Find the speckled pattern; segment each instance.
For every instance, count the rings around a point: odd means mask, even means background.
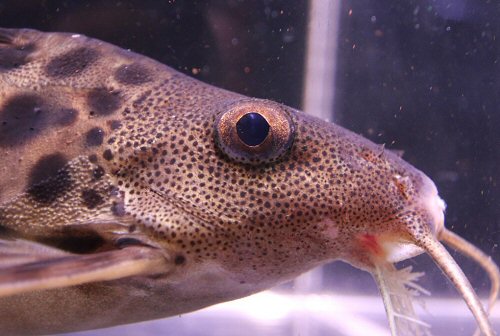
[[[2,47],[3,54],[17,53],[29,44],[34,51],[23,58],[31,61],[2,72],[2,81],[13,86],[2,91],[2,154],[6,160],[0,177],[4,218],[13,199],[31,198],[34,208],[56,208],[54,202],[83,183],[79,177],[68,176],[67,167],[79,165],[84,159],[74,162],[77,157],[94,156],[92,170],[101,167],[126,200],[126,212],[137,220],[138,225],[197,258],[217,257],[217,251],[231,250],[243,258],[272,255],[289,258],[270,237],[275,236],[303,236],[303,230],[314,231],[314,226],[328,216],[342,228],[344,222],[353,231],[369,233],[365,223],[389,223],[405,215],[415,196],[414,185],[421,183],[419,174],[383,149],[333,125],[311,118],[289,108],[265,101],[248,99],[192,80],[152,61],[90,39],[63,34],[43,34],[26,30],[12,35]],[[294,138],[293,147],[287,140],[269,145],[281,155],[277,163],[267,161],[262,150],[255,155],[255,164],[241,164],[232,159],[247,146],[232,137],[226,147],[236,147],[232,151],[216,146],[214,132],[220,125],[215,119],[241,104],[247,105],[247,109],[283,115],[293,120],[294,134],[279,135]],[[73,123],[61,122],[67,112],[75,110]],[[397,182],[397,175],[410,177],[414,180],[406,185]],[[174,220],[176,211],[181,212],[190,219]],[[16,223],[4,220],[3,225],[10,228],[17,227]],[[296,250],[314,248],[307,242]],[[17,173],[15,178],[9,175],[15,164]],[[120,127],[110,128],[117,119],[121,122]],[[233,127],[237,120],[233,118],[227,127]],[[241,246],[242,237],[246,241],[247,249]],[[278,122],[273,120],[271,127],[278,128]],[[163,198],[164,202],[151,202],[156,198]],[[61,227],[70,221],[61,221]]]
[[[319,264],[336,259],[342,259],[370,271],[373,258],[386,256],[378,241],[415,242],[435,233],[444,223],[438,223],[425,203],[434,185],[423,174],[392,153],[342,128],[273,102],[249,98],[201,83],[152,60],[84,36],[23,30],[0,30],[0,228],[11,235],[60,247],[77,232],[102,239],[102,245],[78,246],[85,251],[114,248],[118,236],[106,229],[111,224],[120,226],[120,236],[129,234],[140,241],[153,242],[167,251],[176,265],[169,279],[182,288],[177,297],[175,292],[158,288],[145,295],[164,295],[169,304],[141,302],[145,308],[127,309],[106,319],[101,316],[112,304],[97,304],[100,296],[110,295],[101,302],[113,302],[112,290],[102,295],[105,285],[96,283],[98,289],[85,292],[96,301],[87,304],[71,289],[72,301],[57,294],[64,317],[57,322],[34,318],[35,313],[45,315],[38,293],[20,300],[19,310],[31,304],[34,312],[15,320],[47,332],[103,326],[181,313],[231,298],[246,295],[289,279]],[[263,144],[251,148],[240,141],[234,131],[239,109],[261,113],[269,122],[270,134]],[[205,273],[208,265],[233,279],[235,288],[220,289],[207,276],[202,289],[195,283],[182,287],[192,275]],[[79,315],[81,311],[92,311],[79,319],[77,324],[69,312]],[[1,306],[13,304],[5,298]],[[42,299],[53,303],[50,294]]]

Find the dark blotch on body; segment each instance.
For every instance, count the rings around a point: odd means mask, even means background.
[[[6,101],[4,105],[0,108],[0,147],[5,146],[18,146],[38,136],[44,131],[51,128],[63,126],[69,126],[76,122],[78,113],[75,109],[58,106],[54,102],[47,101],[38,95],[25,93],[13,96]]]
[[[100,205],[104,203],[103,197],[96,191],[92,189],[84,189],[81,194],[82,200],[84,205],[89,209],[93,209]]]
[[[140,64],[136,63],[133,63],[129,65],[123,65],[118,68],[115,73],[115,79],[122,84],[136,85],[140,85],[145,83],[151,81],[151,76],[150,72],[147,68]]]
[[[32,168],[29,181],[30,185],[38,184],[46,180],[55,176],[61,169],[67,165],[67,161],[63,154],[59,153],[55,153],[53,154],[47,155],[40,158],[34,167]]]
[[[45,70],[46,74],[50,77],[63,78],[74,76],[80,74],[90,65],[98,59],[98,51],[84,47],[80,47],[69,51],[66,53],[55,58],[48,63]]]
[[[87,147],[99,146],[103,143],[104,133],[102,129],[98,127],[94,127],[87,132],[86,135],[85,143]]]
[[[103,88],[94,89],[89,92],[87,98],[87,102],[90,109],[93,114],[99,116],[106,116],[111,114],[119,108],[121,104],[121,100],[118,92],[111,91]]]
[[[24,140],[28,140],[38,135],[46,123],[48,115],[41,109],[42,101],[40,97],[30,94],[21,94],[9,99],[0,111],[0,146],[16,146],[22,144]]]
[[[8,71],[19,67],[27,63],[28,63],[28,57],[35,49],[34,44],[29,44],[22,46],[17,46],[8,44],[6,45],[0,45],[0,71]]]
[[[68,170],[66,169],[67,159],[60,153],[54,153],[56,154],[47,155],[42,157],[33,168],[31,172],[27,189],[28,194],[32,196],[35,201],[42,204],[49,204],[55,201],[59,197],[71,189],[72,183],[71,177]]]

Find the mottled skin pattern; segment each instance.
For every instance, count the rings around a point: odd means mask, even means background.
[[[146,244],[164,249],[173,268],[168,274],[138,277],[18,295],[0,299],[0,333],[46,333],[94,328],[173,315],[198,309],[211,304],[247,295],[290,279],[320,264],[339,258],[370,272],[374,258],[388,258],[392,251],[382,246],[381,242],[414,243],[436,232],[442,225],[442,209],[434,209],[427,200],[438,197],[435,187],[427,177],[392,153],[342,128],[273,102],[249,98],[201,83],[152,60],[84,36],[23,30],[0,30],[0,232],[6,237],[22,238],[44,243],[73,253],[86,253],[116,249],[122,244]],[[246,149],[228,133],[237,120],[230,119],[227,127],[221,127],[219,121],[222,115],[243,106],[270,116],[269,123],[276,140],[260,149]],[[288,130],[274,122],[273,116],[290,123]]]

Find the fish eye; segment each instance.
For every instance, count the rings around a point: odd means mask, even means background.
[[[251,164],[256,164],[266,162],[274,162],[284,155],[291,147],[295,133],[295,127],[291,115],[287,109],[276,103],[263,100],[249,100],[247,101],[240,101],[227,107],[218,116],[215,123],[215,136],[217,145],[227,156],[236,161]]]
[[[251,146],[256,146],[262,143],[266,138],[269,134],[270,125],[264,117],[260,114],[255,112],[251,112],[244,115],[237,121],[236,125],[237,133],[241,141],[243,141],[246,145]]]

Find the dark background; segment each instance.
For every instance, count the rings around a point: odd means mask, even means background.
[[[446,216],[447,227],[480,246],[500,263],[498,244],[500,240],[499,136],[500,115],[497,111],[499,105],[500,5],[486,1],[462,0],[369,1],[343,1],[341,10],[336,91],[335,121],[344,126],[390,148],[405,150],[404,158],[422,170],[434,180],[448,205]],[[208,83],[252,96],[272,99],[300,109],[307,20],[307,1],[161,1],[143,0],[139,1],[0,1],[0,26],[32,28],[48,31],[67,31],[89,35],[149,56]],[[374,286],[369,278],[341,265],[326,268],[325,287],[359,291]],[[448,291],[450,287],[435,268],[426,266],[427,276],[423,284],[435,291]],[[486,289],[487,281],[478,267],[459,257],[459,261],[477,286]],[[420,270],[428,259],[420,257],[407,263]]]

